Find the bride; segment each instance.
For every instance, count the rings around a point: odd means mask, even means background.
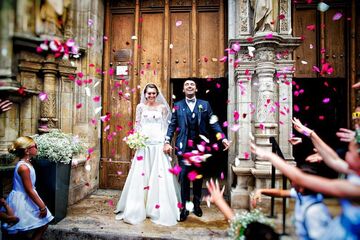
[[[165,99],[155,84],[147,84],[144,89],[141,100],[136,109],[136,115],[135,130],[148,137],[146,141],[146,147],[137,150],[132,161],[131,167],[120,198],[115,211],[116,215],[116,220],[120,220],[132,224],[137,224],[143,221],[147,217],[151,218],[151,222],[167,226],[175,225],[179,217],[179,211],[178,204],[180,197],[178,183],[174,175],[169,172],[171,165],[169,156],[163,153],[163,146],[168,124],[171,117],[171,111]]]

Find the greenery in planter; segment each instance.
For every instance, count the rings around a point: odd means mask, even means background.
[[[51,130],[50,132],[41,135],[37,135],[33,136],[38,148],[38,154],[35,158],[42,159],[46,159],[50,161],[63,163],[68,165],[71,161],[73,156],[79,154],[84,153],[86,148],[83,142],[81,142],[79,138],[72,135],[64,133],[59,130]]]

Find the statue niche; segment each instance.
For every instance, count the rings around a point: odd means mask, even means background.
[[[37,34],[41,36],[57,36],[62,37],[65,31],[65,27],[67,23],[69,15],[71,0],[41,0],[40,9],[40,13],[37,17]]]
[[[272,0],[251,0],[250,3],[251,3],[251,7],[253,10],[253,19],[254,19],[253,23],[254,29],[254,33],[258,32],[273,31],[274,31],[274,28],[272,23],[273,19],[273,5]]]

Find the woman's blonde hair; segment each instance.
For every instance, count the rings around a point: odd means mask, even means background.
[[[22,158],[25,154],[25,149],[35,143],[35,142],[32,137],[27,136],[23,136],[25,137],[20,137],[16,139],[8,149],[9,153],[11,153],[15,155],[20,158]]]

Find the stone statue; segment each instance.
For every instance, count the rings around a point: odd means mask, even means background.
[[[38,19],[38,25],[37,32],[38,34],[54,36],[54,35],[59,36],[63,36],[65,27],[67,21],[71,0],[42,0],[40,8],[40,19]]]
[[[274,19],[273,18],[273,5],[272,0],[251,0],[251,6],[253,10],[254,16],[253,14],[254,24],[254,32],[274,31],[274,29],[273,24],[271,24]]]

